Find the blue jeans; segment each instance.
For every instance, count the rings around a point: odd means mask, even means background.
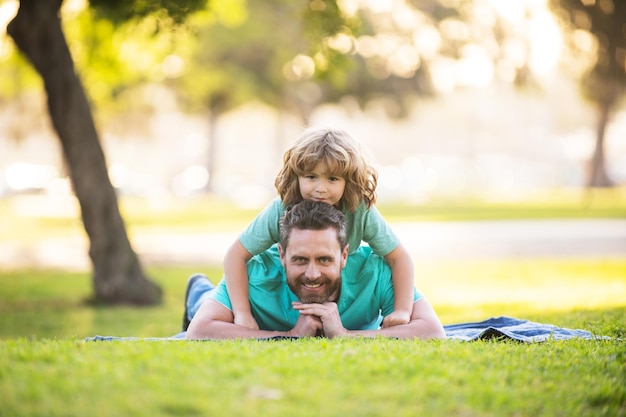
[[[187,298],[185,299],[188,318],[190,321],[196,314],[200,307],[209,296],[215,287],[204,274],[195,274],[190,277],[189,281],[193,280],[188,290]]]

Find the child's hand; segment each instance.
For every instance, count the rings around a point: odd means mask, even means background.
[[[239,314],[234,316],[234,323],[240,326],[248,328],[254,330],[258,330],[259,328],[254,318],[251,314]]]
[[[410,319],[410,312],[407,311],[395,310],[383,319],[382,328],[405,324],[409,323]]]

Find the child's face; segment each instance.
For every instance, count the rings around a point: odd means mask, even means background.
[[[346,183],[345,178],[337,176],[331,174],[326,163],[320,162],[315,167],[313,171],[306,173],[298,178],[301,195],[303,199],[322,201],[328,204],[337,206],[343,195]]]

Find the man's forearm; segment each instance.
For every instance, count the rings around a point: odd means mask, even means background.
[[[279,335],[285,332],[277,332],[260,330],[242,326],[234,323],[234,316],[232,312],[223,305],[213,300],[207,300],[200,308],[192,320],[186,334],[187,339],[226,339],[249,338],[266,338]]]
[[[410,322],[406,324],[387,327],[378,330],[346,331],[344,336],[350,336],[373,337],[380,336],[400,338],[404,339],[411,338],[431,339],[438,338],[446,338],[445,331],[436,313],[428,301],[424,297],[414,303],[412,317]],[[341,336],[341,334],[336,335]]]
[[[278,336],[287,336],[288,332],[271,331],[261,330],[255,330],[232,323],[214,320],[210,322],[200,323],[196,323],[195,326],[190,326],[186,334],[186,339],[225,339],[268,338]]]
[[[416,319],[404,325],[398,325],[377,330],[362,330],[348,331],[346,336],[351,337],[378,337],[376,336],[391,337],[405,339],[417,338],[424,339],[430,339],[445,338],[445,333],[442,328],[438,323],[434,323],[428,320]]]

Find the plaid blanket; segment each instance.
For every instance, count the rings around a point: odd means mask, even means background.
[[[466,341],[485,340],[492,339],[511,340],[528,343],[541,342],[548,340],[563,340],[575,338],[592,339],[606,339],[609,337],[601,336],[596,336],[588,331],[577,329],[571,329],[559,327],[549,324],[538,323],[526,320],[522,320],[510,317],[502,316],[488,319],[483,321],[454,324],[444,326],[445,331],[448,338]]]
[[[592,339],[610,339],[605,336],[597,336],[588,331],[577,329],[571,329],[559,327],[549,324],[545,324],[503,316],[476,322],[471,322],[445,325],[444,328],[448,339],[464,341],[489,340],[489,339],[510,340],[527,343],[543,342],[549,340],[563,340],[575,338]],[[103,336],[98,335],[86,338],[85,341],[124,341],[143,340],[148,341],[181,340],[185,339],[185,331],[174,336],[162,338],[150,338]],[[286,337],[269,338],[273,340],[297,339]]]

